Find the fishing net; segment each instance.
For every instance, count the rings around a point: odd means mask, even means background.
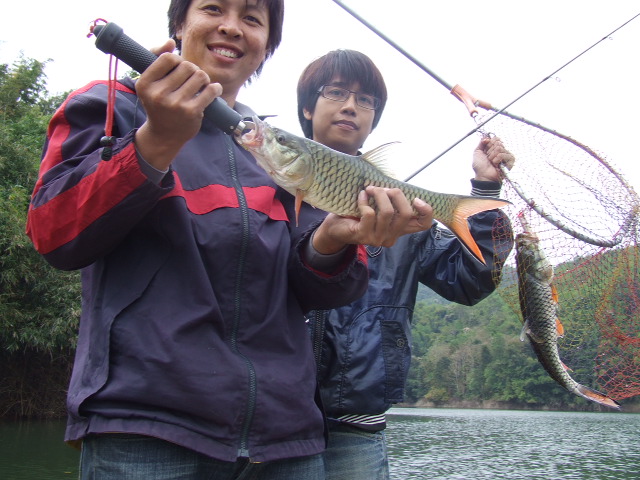
[[[640,199],[621,173],[604,155],[565,135],[504,111],[498,111],[485,102],[475,99],[460,87],[456,86],[451,90],[466,106],[480,127],[479,132],[498,136],[517,160],[511,171],[504,170],[503,196],[513,204],[503,209],[511,220],[514,236],[526,230],[536,233],[540,240],[540,246],[554,268],[554,284],[558,292],[559,318],[564,327],[564,336],[557,341],[561,359],[571,370],[571,376],[578,382],[595,388],[619,401],[640,394],[640,254],[638,246]],[[498,292],[522,321],[514,249],[509,255]],[[504,229],[496,228],[493,233],[497,251],[507,246]]]
[[[564,327],[564,336],[557,341],[562,362],[571,369],[570,374],[575,381],[600,391],[619,401],[640,394],[640,252],[638,248],[640,200],[617,167],[603,154],[572,138],[476,99],[459,86],[451,86],[340,1],[334,1],[446,88],[464,103],[476,122],[476,128],[471,133],[498,136],[509,151],[515,155],[516,163],[511,171],[503,170],[505,178],[501,195],[513,203],[503,209],[511,221],[514,236],[524,231],[517,217],[524,216],[528,230],[536,233],[540,239],[540,246],[553,266],[555,274],[554,281],[559,297],[559,318]],[[507,258],[498,292],[522,321],[514,249]],[[494,241],[497,252],[508,247],[509,229],[501,224],[494,227]],[[409,177],[407,181],[435,161],[438,156]],[[441,154],[446,155],[458,142]]]
[[[557,340],[561,359],[572,370],[570,374],[577,382],[596,388],[617,400],[632,397],[640,393],[640,292],[638,234],[637,226],[631,229],[615,247],[598,247],[578,240],[562,232],[533,212],[527,211],[529,222],[541,241],[541,246],[553,265],[555,273],[554,284],[558,292],[559,304],[558,316],[564,327],[564,336]],[[518,316],[522,319],[518,296],[517,277],[515,267],[515,252],[512,252],[506,264],[498,292]],[[504,248],[504,237],[496,230],[495,240],[497,249]],[[517,206],[507,208],[510,219],[516,217]],[[515,221],[513,227],[515,235],[524,229]],[[517,198],[511,192],[511,198]]]

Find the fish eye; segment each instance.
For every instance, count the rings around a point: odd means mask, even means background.
[[[277,135],[276,140],[279,144],[284,144],[286,140],[286,136],[283,134],[281,133]]]

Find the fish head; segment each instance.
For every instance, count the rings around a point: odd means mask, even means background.
[[[237,143],[253,154],[257,162],[272,178],[276,184],[294,194],[299,190],[305,191],[313,180],[312,160],[304,139],[278,128],[272,126],[254,116],[253,123],[255,127],[236,136]]]
[[[526,272],[544,283],[549,284],[553,281],[554,272],[553,268],[540,244],[540,239],[535,233],[529,232],[524,232],[517,235],[515,240],[516,248],[516,260],[519,271]]]

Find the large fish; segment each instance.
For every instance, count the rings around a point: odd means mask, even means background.
[[[236,137],[238,143],[254,154],[260,166],[266,170],[276,183],[296,197],[296,213],[303,201],[317,208],[343,216],[358,217],[357,199],[359,192],[369,185],[391,188],[400,188],[411,203],[416,197],[431,205],[434,217],[452,231],[475,258],[485,264],[484,258],[469,230],[467,218],[477,213],[504,206],[510,202],[498,198],[466,196],[433,192],[395,179],[386,174],[382,165],[388,145],[384,145],[360,156],[351,156],[331,149],[317,142],[291,134],[253,117],[254,128]]]
[[[521,340],[527,337],[540,363],[552,378],[568,391],[594,402],[614,408],[619,409],[620,405],[608,396],[578,383],[567,373],[568,369],[560,359],[556,340],[564,334],[564,329],[557,315],[558,305],[558,294],[553,283],[554,273],[553,267],[540,246],[539,237],[525,228],[525,232],[516,235],[516,259],[520,305],[524,323]]]

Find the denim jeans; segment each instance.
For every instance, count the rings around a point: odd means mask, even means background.
[[[326,475],[326,480],[389,480],[389,469],[385,436],[384,431],[374,432],[369,432],[342,424],[329,422],[329,438],[328,447],[324,454],[324,459]]]
[[[81,453],[80,480],[293,480],[324,480],[324,468],[321,454],[261,463],[251,463],[246,459],[239,459],[235,462],[227,462],[219,461],[169,442],[146,436],[123,434],[92,435],[84,439]]]

